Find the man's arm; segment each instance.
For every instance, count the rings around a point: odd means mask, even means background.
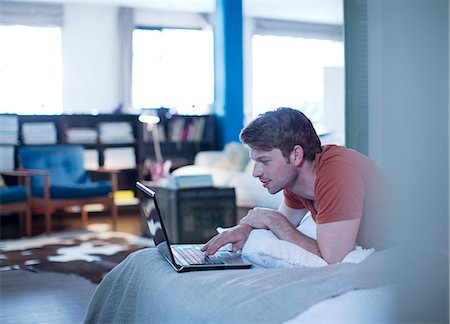
[[[255,228],[262,228],[269,229],[280,239],[293,243],[321,257],[328,263],[336,263],[341,261],[354,247],[360,223],[359,219],[339,221],[322,224],[317,225],[317,241],[310,238],[298,231],[296,227],[301,219],[299,215],[304,215],[307,210],[299,210],[290,208],[283,203],[280,207],[279,212],[261,209],[255,209],[249,212],[247,216],[241,220],[241,224],[247,224]]]
[[[317,241],[308,237],[297,230],[298,225],[307,212],[307,209],[294,209],[287,206],[283,202],[277,211],[263,208],[256,208],[251,210],[246,217],[243,218],[240,223],[249,225],[253,228],[264,229],[270,229],[279,239],[287,241],[297,245],[321,257],[321,255]]]
[[[317,225],[317,242],[323,259],[330,264],[340,262],[348,253],[354,249],[359,228],[360,223],[360,219],[349,219],[351,220],[346,220],[327,223]]]
[[[259,223],[260,227],[255,223],[251,224],[241,220],[240,224],[237,225],[232,228],[217,235],[210,239],[201,249],[206,255],[210,255],[216,253],[218,249],[227,244],[232,242],[232,250],[235,252],[243,247],[251,231],[255,228],[261,228],[268,229],[263,223]],[[248,220],[253,219],[257,221],[265,215],[270,215],[273,213],[282,213],[283,218],[287,219],[293,226],[297,227],[307,211],[306,209],[290,209],[282,202],[278,210],[278,212],[274,210],[265,208],[254,208],[243,218]],[[253,215],[250,218],[249,215]]]

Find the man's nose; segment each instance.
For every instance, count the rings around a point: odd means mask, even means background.
[[[253,168],[253,175],[252,173],[253,177],[255,177],[256,178],[261,176],[262,175],[262,171],[255,163],[255,166]]]

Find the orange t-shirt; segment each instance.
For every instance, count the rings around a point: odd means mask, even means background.
[[[374,162],[364,155],[356,151],[340,146],[328,145],[323,147],[323,151],[316,155],[316,178],[314,195],[315,195],[317,211],[314,207],[312,201],[294,193],[287,188],[284,191],[284,202],[289,208],[300,209],[307,208],[311,213],[313,220],[318,224],[322,224],[336,221],[363,218],[364,223],[370,227],[370,231],[374,232],[376,228],[386,224],[374,224],[382,219],[376,219],[377,211],[381,211],[381,207],[384,203],[383,198],[384,175]],[[376,245],[372,236],[369,240],[371,246]]]

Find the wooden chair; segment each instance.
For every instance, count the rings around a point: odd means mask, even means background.
[[[17,179],[17,185],[5,186],[0,188],[0,214],[9,213],[19,213],[20,221],[21,232],[27,236],[31,236],[32,232],[31,228],[32,218],[30,199],[30,180],[31,174],[27,172],[15,170],[17,171],[0,171],[0,175],[3,176],[13,177]]]
[[[81,206],[82,227],[87,227],[88,215],[86,205],[93,204],[101,204],[110,208],[112,219],[112,228],[116,230],[118,216],[117,207],[114,201],[114,194],[117,190],[117,177],[118,171],[101,169],[91,171],[109,174],[110,181],[92,181],[88,172],[84,167],[84,148],[80,145],[50,145],[46,146],[29,146],[20,148],[19,156],[23,169],[31,173],[31,208],[39,208],[44,210],[45,218],[45,233],[51,232],[51,216],[52,210],[75,206]]]

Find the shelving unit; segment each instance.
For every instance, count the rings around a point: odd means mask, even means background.
[[[215,119],[213,115],[201,115],[197,116],[179,115],[173,115],[166,109],[158,109],[158,115],[160,122],[158,125],[162,153],[164,160],[172,160],[172,168],[174,169],[187,164],[192,164],[196,153],[203,150],[213,150],[216,148],[215,137]],[[154,159],[155,156],[152,136],[145,125],[141,125],[140,156],[142,157],[141,164],[147,158]]]
[[[24,124],[48,123],[53,124],[56,130],[56,142],[50,138],[47,144],[45,135],[39,145],[68,144],[82,144],[86,150],[86,159],[97,157],[98,161],[87,161],[87,165],[97,165],[101,167],[120,169],[119,182],[119,189],[134,189],[135,180],[143,177],[142,165],[146,159],[155,160],[154,146],[145,125],[138,121],[138,115],[128,114],[100,114],[98,115],[0,115],[0,116],[16,116],[18,121],[18,131],[16,143],[2,142],[0,136],[0,146],[14,147],[14,162],[10,163],[16,168],[19,167],[18,154],[19,147],[32,144],[34,140],[24,137]],[[172,115],[165,109],[157,110],[161,120],[159,126],[161,131],[165,135],[161,142],[161,149],[163,157],[171,160],[173,169],[193,162],[196,153],[202,150],[212,150],[216,148],[215,139],[215,124],[213,115],[194,116]],[[193,135],[193,126],[202,123],[202,130],[197,129],[197,135]],[[173,129],[179,128],[178,133]]]

